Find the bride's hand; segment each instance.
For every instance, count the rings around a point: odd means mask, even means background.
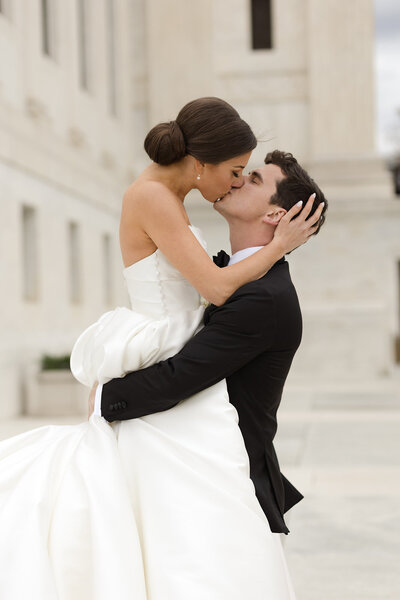
[[[324,202],[320,203],[315,212],[311,217],[307,219],[312,209],[316,194],[312,194],[306,204],[302,211],[302,202],[292,207],[282,218],[275,231],[274,238],[274,242],[279,243],[282,248],[284,254],[290,252],[307,241],[317,230],[324,205]],[[301,211],[298,217],[293,219]]]

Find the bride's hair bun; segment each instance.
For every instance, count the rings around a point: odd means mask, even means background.
[[[186,145],[182,130],[176,121],[161,123],[152,128],[145,138],[144,147],[149,157],[155,162],[161,165],[169,165],[183,158],[186,154]]]
[[[144,146],[147,153],[154,162],[163,165],[169,165],[180,160],[188,154],[203,163],[217,164],[250,152],[257,146],[257,141],[251,129],[234,108],[224,100],[214,97],[205,97],[196,99],[186,104],[180,111],[175,121],[160,124],[151,129],[145,140]]]

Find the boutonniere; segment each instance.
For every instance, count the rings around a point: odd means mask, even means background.
[[[210,306],[210,302],[205,299],[206,298],[201,297],[200,299],[200,303],[204,308],[208,308],[206,307]]]

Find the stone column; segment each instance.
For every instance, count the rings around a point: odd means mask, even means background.
[[[308,382],[313,378],[313,385],[330,386],[371,386],[376,384],[383,389],[390,381],[396,369],[394,362],[394,323],[397,312],[394,306],[394,268],[400,252],[397,230],[400,222],[400,208],[391,191],[390,177],[375,149],[375,123],[373,58],[374,28],[372,0],[355,0],[348,2],[333,0],[305,0],[308,46],[307,69],[309,100],[309,127],[308,168],[329,200],[327,222],[320,234],[290,257],[291,270],[302,304],[304,319],[304,335],[302,345],[292,373]]]
[[[331,192],[334,180],[338,182],[338,176],[346,186],[348,181],[357,182],[356,196],[375,198],[380,196],[390,197],[390,184],[388,175],[375,151],[375,104],[373,60],[374,40],[374,17],[372,0],[355,0],[346,3],[333,0],[306,0],[307,17],[309,116],[309,160],[316,178],[328,185]],[[342,197],[343,184],[337,194]]]
[[[148,88],[148,105],[149,125],[151,126],[160,121],[173,119],[179,110],[186,102],[198,97],[214,94],[213,55],[212,32],[213,23],[212,14],[212,0],[146,0],[146,9]]]
[[[337,2],[337,0],[307,0],[307,19],[310,113],[310,150],[313,158],[352,156],[371,154],[374,149],[373,41],[374,37],[373,8],[371,0],[352,0],[352,2]]]

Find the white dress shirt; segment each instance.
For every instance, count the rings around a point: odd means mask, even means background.
[[[253,254],[264,247],[265,246],[257,246],[255,247],[251,247],[240,250],[234,253],[231,257],[229,261],[228,265],[232,265],[237,263],[252,255]]]
[[[258,246],[254,247],[251,247],[240,250],[232,255],[228,264],[229,265],[233,265],[250,256],[262,248],[264,246]],[[99,384],[96,389],[94,407],[94,414],[100,416],[101,416],[101,400],[103,384]]]

